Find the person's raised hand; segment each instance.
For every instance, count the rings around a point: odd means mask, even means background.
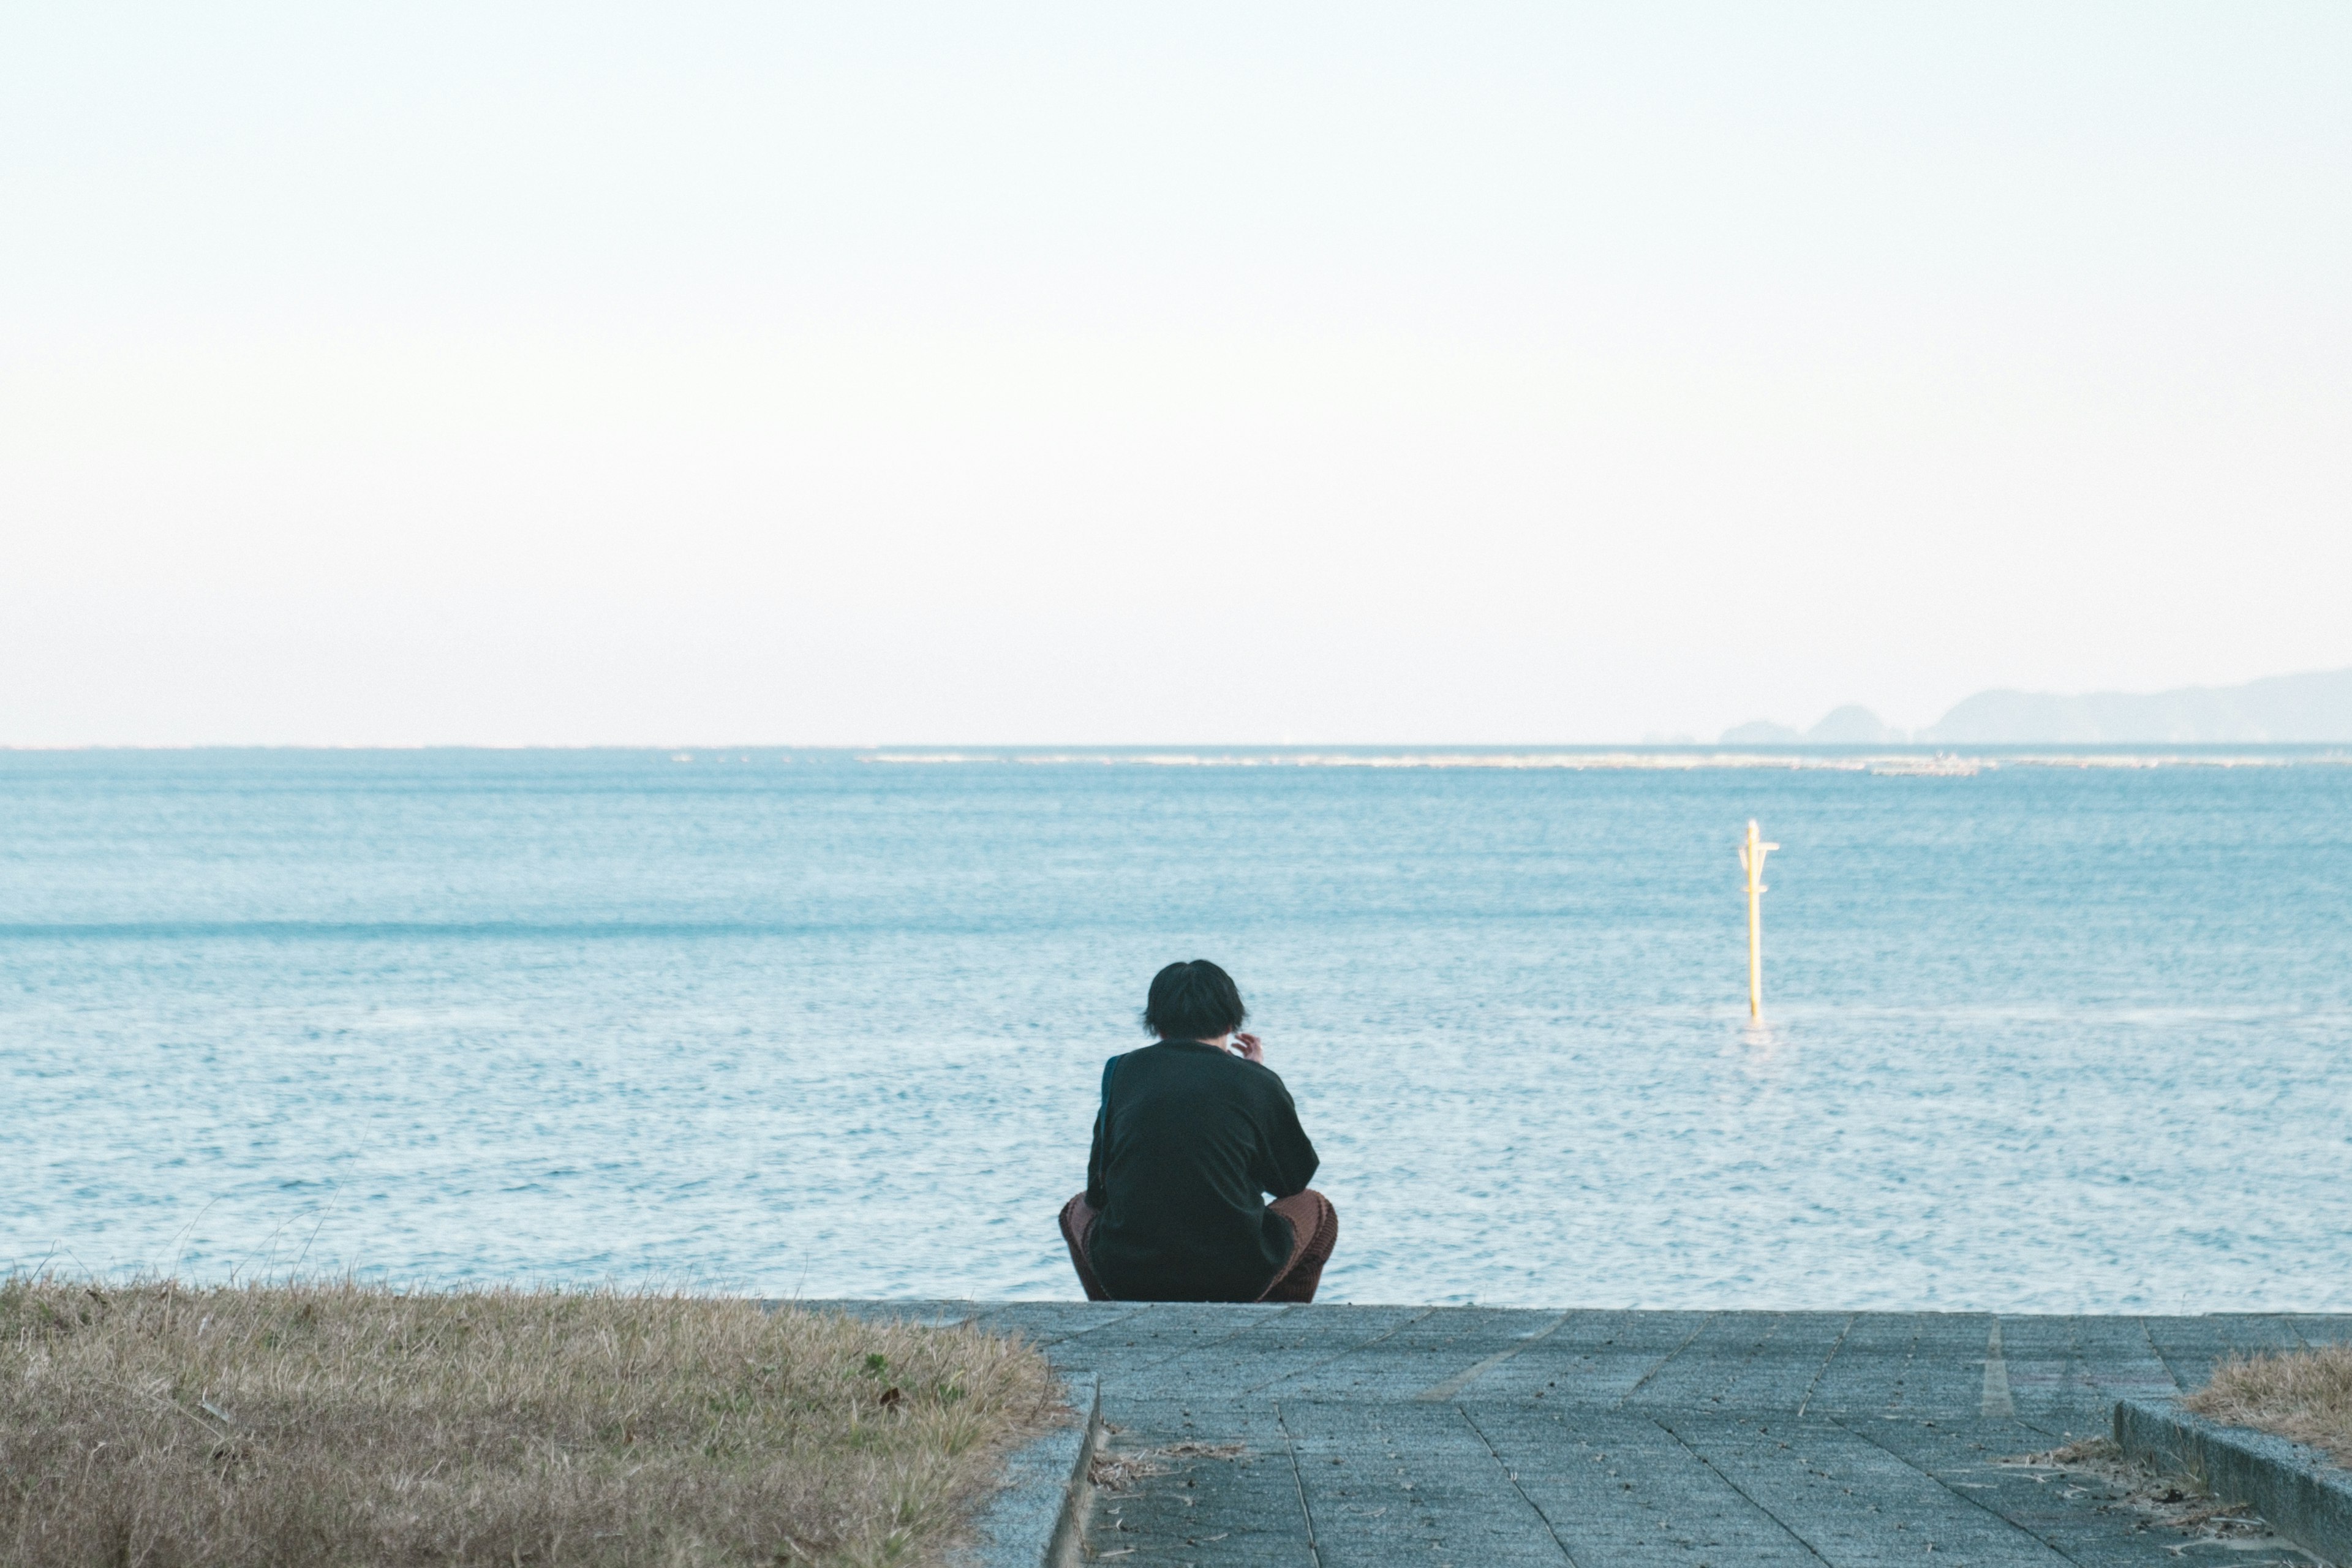
[[[1233,1037],[1234,1051],[1245,1059],[1263,1065],[1264,1058],[1262,1041],[1253,1034],[1236,1032]]]

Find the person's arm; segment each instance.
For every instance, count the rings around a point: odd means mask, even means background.
[[[1108,1200],[1105,1174],[1107,1128],[1110,1083],[1118,1058],[1106,1064],[1088,1163],[1085,1200],[1087,1205],[1098,1213],[1106,1207]]]
[[[1274,1079],[1264,1121],[1257,1179],[1262,1189],[1278,1199],[1293,1196],[1307,1189],[1320,1163],[1317,1152],[1299,1122],[1294,1102],[1286,1087]]]

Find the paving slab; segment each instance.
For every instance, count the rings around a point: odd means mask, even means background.
[[[1519,1491],[1542,1511],[1567,1560],[1580,1563],[1644,1563],[1719,1568],[1733,1564],[1769,1568],[1820,1563],[1817,1555],[1783,1523],[1759,1506],[1685,1441],[1647,1416],[1590,1409],[1483,1403],[1465,1411],[1511,1474]]]
[[[2053,1435],[2021,1422],[1995,1420],[1953,1426],[1880,1419],[1850,1421],[1849,1429],[1890,1451],[1954,1491],[2046,1544],[2080,1568],[2126,1568],[2150,1562],[2150,1545],[2162,1550],[2169,1562],[2244,1561],[2246,1553],[2239,1544],[2189,1542],[2141,1514],[2124,1508],[2101,1489],[2085,1485],[2081,1476],[2021,1461],[2053,1446]]]
[[[1201,1564],[1314,1563],[1287,1435],[1272,1401],[1220,1398],[1141,1398],[1107,1394],[1104,1401],[1105,1445],[1087,1539],[1091,1560],[1109,1558],[1143,1563],[1176,1561]]]
[[[2115,1401],[2126,1397],[2165,1397],[2180,1392],[2179,1384],[2155,1347],[2145,1320],[2137,1317],[2002,1317],[2008,1383],[2020,1415],[2077,1435],[2098,1435],[2109,1429]]]
[[[2154,1568],[2246,1558],[2157,1526],[2099,1483],[2021,1459],[2108,1427],[2116,1398],[2174,1394],[2198,1384],[2222,1355],[2352,1340],[2352,1317],[2266,1314],[2075,1317],[1972,1313],[1797,1312],[924,1301],[803,1303],[918,1322],[969,1322],[1024,1335],[1065,1372],[1099,1377],[1106,1441],[1081,1560],[1123,1563],[1374,1568],[1494,1565],[1875,1568],[1883,1564],[1976,1564],[1985,1568]]]
[[[1540,1390],[1552,1398],[1571,1397],[1586,1403],[1615,1405],[1634,1395],[1672,1367],[1674,1363],[1721,1313],[1599,1311],[1576,1313],[1507,1363],[1484,1372],[1462,1387],[1461,1394],[1482,1398],[1533,1397]]]
[[[1557,1566],[1565,1557],[1543,1515],[1518,1491],[1506,1466],[1459,1406],[1430,1402],[1283,1401],[1280,1414],[1298,1468],[1302,1502],[1321,1563],[1381,1563],[1404,1556],[1441,1563]]]
[[[1874,1568],[1897,1563],[1915,1563],[1932,1552],[1941,1560],[2063,1568],[2066,1559],[2037,1536],[1985,1510],[1887,1447],[1837,1423],[1769,1417],[1685,1427],[1676,1434],[1732,1485],[1765,1508],[1822,1560],[1837,1568]]]
[[[1360,1398],[1444,1400],[1496,1373],[1503,1363],[1527,1352],[1566,1321],[1567,1313],[1474,1309],[1416,1310],[1414,1317],[1286,1382],[1279,1391],[1290,1394],[1309,1386]]]
[[[2207,1381],[2214,1365],[2227,1356],[2297,1351],[2309,1348],[2307,1338],[2296,1329],[2294,1317],[2245,1314],[2217,1314],[2204,1317],[2161,1316],[2144,1319],[2154,1349],[2179,1386],[2192,1389]]]

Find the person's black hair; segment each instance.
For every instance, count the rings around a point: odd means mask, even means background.
[[[1238,1029],[1246,1019],[1246,1009],[1233,980],[1220,966],[1204,959],[1171,963],[1159,972],[1150,983],[1143,1020],[1146,1028],[1164,1039],[1211,1040]]]

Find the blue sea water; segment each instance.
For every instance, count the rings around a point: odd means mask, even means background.
[[[2352,1310],[2352,765],[2307,752],[2042,762],[2008,754],[1970,773],[1904,777],[1834,754],[1730,766],[1689,754],[1005,753],[952,760],[835,752],[0,752],[0,1266],[220,1277],[329,1270],[404,1281],[655,1281],[785,1295],[1074,1296],[1053,1214],[1080,1182],[1101,1060],[1143,1042],[1135,1020],[1149,974],[1170,958],[1213,956],[1234,972],[1316,1142],[1344,1226],[1327,1299],[1584,1305],[2111,1310]],[[1768,1025],[1748,1027],[1737,840],[1752,816],[1780,846],[1767,879]]]

